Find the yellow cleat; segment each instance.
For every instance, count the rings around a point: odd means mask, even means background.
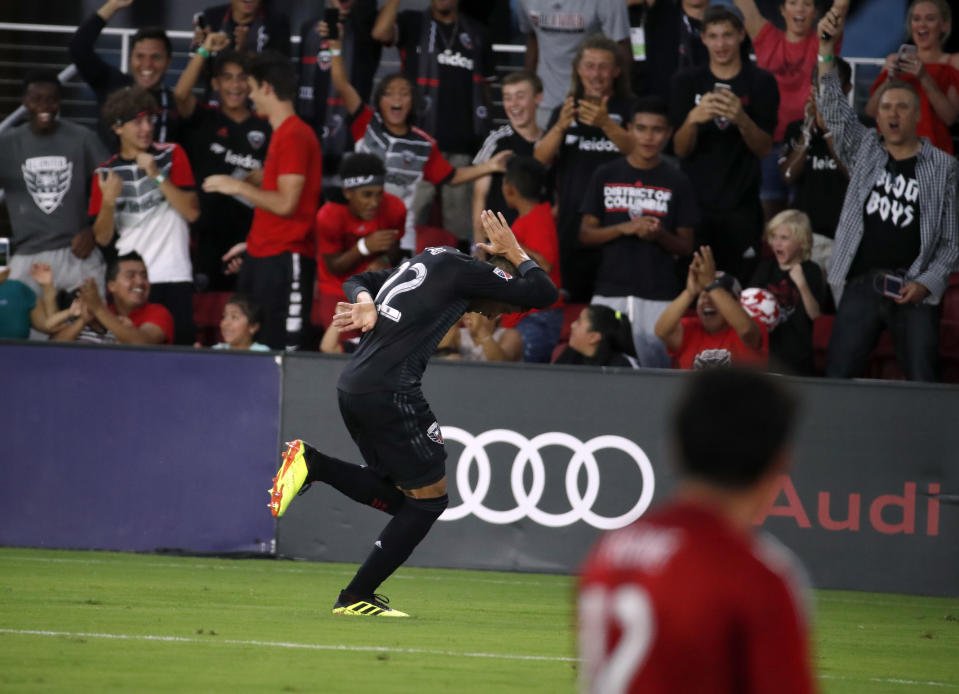
[[[273,480],[274,484],[269,491],[271,500],[268,506],[273,516],[277,518],[283,516],[292,500],[302,488],[308,475],[308,469],[304,455],[305,444],[301,439],[287,443],[287,448],[283,455],[281,466]]]
[[[390,617],[410,617],[407,613],[388,607],[389,599],[382,595],[375,595],[369,600],[358,600],[342,591],[332,610],[332,614],[337,615]]]

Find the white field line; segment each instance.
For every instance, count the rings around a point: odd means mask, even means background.
[[[243,646],[258,646],[278,648],[330,651],[389,653],[511,660],[555,662],[576,662],[580,659],[571,657],[448,651],[443,650],[378,646],[357,646],[341,644],[316,644],[251,640],[223,639],[202,639],[190,637],[77,632],[8,629],[0,628],[0,634],[35,636],[165,642],[208,645],[216,643]]]
[[[573,657],[450,651],[433,649],[403,648],[380,646],[359,646],[340,644],[315,644],[253,640],[225,639],[202,639],[190,637],[152,635],[137,635],[104,633],[14,629],[0,628],[0,634],[28,636],[101,639],[208,645],[217,644],[325,651],[372,653],[387,653],[509,660],[575,663],[582,659]],[[959,685],[944,682],[911,680],[898,678],[860,678],[823,674],[818,679],[866,682],[885,684],[900,684],[923,687],[936,687],[959,690]]]
[[[856,678],[834,675],[819,675],[818,679],[844,681],[864,681],[885,684],[900,684],[924,687],[938,687],[950,689],[959,689],[959,684],[955,684],[931,681],[921,681],[896,678]]]
[[[244,561],[242,565],[238,564],[219,564],[187,563],[170,558],[174,561],[164,562],[142,562],[135,565],[153,568],[170,568],[232,570],[249,572],[340,575],[351,576],[356,572],[349,570],[329,569],[317,564],[308,569],[287,568],[280,565],[273,565],[269,567],[255,566]],[[114,561],[103,559],[82,559],[39,557],[8,557],[3,560],[9,562],[21,561],[47,563],[60,563],[94,565],[114,565],[129,563],[121,560]],[[534,580],[518,580],[477,578],[458,576],[454,580],[488,584],[552,587],[561,587],[565,589],[567,585],[561,580],[553,582]],[[390,579],[401,579],[423,581],[436,581],[453,580],[440,576],[432,576],[409,574],[402,572],[392,575]],[[563,576],[557,576],[558,579],[570,578]]]

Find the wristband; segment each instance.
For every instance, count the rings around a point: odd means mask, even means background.
[[[342,55],[342,50],[340,49],[331,49],[329,54],[333,57],[337,57]]]
[[[208,59],[211,55],[208,49],[201,45],[201,46],[197,48],[196,53],[206,59]]]
[[[368,256],[372,254],[367,245],[365,238],[360,238],[357,242],[356,246],[358,250],[363,256]]]
[[[167,177],[161,172],[154,178],[153,179],[157,186],[161,185],[166,179],[167,181]]]
[[[816,57],[819,63],[826,63],[834,61],[834,56],[830,54],[831,55],[824,55],[820,54]]]

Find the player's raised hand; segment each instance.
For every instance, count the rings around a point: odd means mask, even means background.
[[[480,216],[481,223],[488,239],[488,243],[478,242],[476,246],[491,255],[502,255],[517,265],[530,258],[521,248],[502,213],[494,213],[490,210],[483,210]]]
[[[335,309],[332,325],[342,331],[359,330],[364,333],[372,329],[375,325],[378,315],[376,305],[370,300],[351,304],[343,302],[338,302]]]

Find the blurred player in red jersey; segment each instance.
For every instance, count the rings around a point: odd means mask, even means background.
[[[582,658],[582,690],[590,692],[642,692],[646,694],[748,694],[753,693],[806,694],[814,691],[807,644],[807,628],[801,597],[803,570],[783,546],[753,530],[752,520],[774,494],[777,476],[785,472],[791,461],[789,446],[796,407],[793,397],[767,375],[734,369],[712,369],[694,375],[672,418],[672,433],[682,479],[673,499],[630,526],[603,535],[585,564],[579,590],[579,639]]]

